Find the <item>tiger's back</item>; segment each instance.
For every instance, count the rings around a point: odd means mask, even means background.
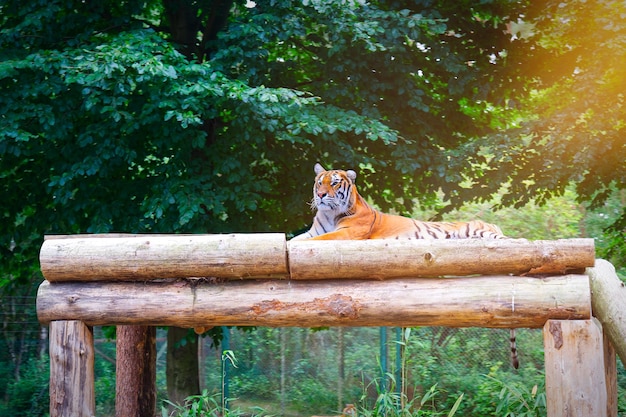
[[[494,239],[505,238],[498,226],[478,220],[474,220],[467,222],[428,222],[420,221],[401,216],[379,213],[380,221],[373,229],[369,239],[452,239],[485,238]]]

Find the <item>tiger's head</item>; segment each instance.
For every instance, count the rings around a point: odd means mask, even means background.
[[[354,203],[356,192],[354,184],[356,177],[356,172],[352,170],[325,170],[318,162],[314,168],[316,175],[313,191],[312,207],[320,211],[334,211],[341,215],[348,212]]]

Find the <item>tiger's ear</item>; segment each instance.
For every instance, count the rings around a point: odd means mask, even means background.
[[[357,175],[355,171],[353,170],[347,170],[346,173],[349,179],[353,182],[356,180]]]
[[[315,174],[318,175],[321,173],[326,171],[322,165],[318,163],[316,163],[314,167]]]

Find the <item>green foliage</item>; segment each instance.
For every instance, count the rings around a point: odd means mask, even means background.
[[[2,415],[17,415],[40,416],[45,416],[49,410],[48,392],[49,390],[49,360],[47,356],[41,359],[33,357],[23,364],[24,369],[20,378],[16,379],[9,383],[7,388],[6,397],[11,399],[10,403],[5,406],[0,404],[0,409]]]
[[[311,404],[315,404],[316,409],[327,410],[335,410],[337,402],[337,396],[333,389],[328,385],[333,381],[325,381],[309,376],[304,376],[296,381],[298,382],[293,385],[289,391],[289,401],[290,405],[301,412],[305,412],[311,409]]]
[[[220,403],[220,399],[219,395],[212,395],[205,389],[202,394],[188,397],[185,401],[185,405],[178,405],[165,401],[174,411],[169,411],[166,406],[162,406],[160,414],[164,417],[217,417],[221,416],[226,417],[238,417],[244,415],[249,416],[249,413],[245,413],[238,409],[232,409],[224,408]],[[257,416],[268,415],[262,409],[258,409],[251,416]]]
[[[513,104],[524,110],[524,114],[513,128],[506,128],[481,140],[466,143],[459,149],[473,160],[473,166],[467,166],[466,174],[473,182],[473,186],[457,194],[448,194],[457,207],[462,202],[495,194],[502,184],[511,184],[501,203],[505,206],[519,207],[533,200],[540,205],[548,202],[551,197],[562,195],[570,184],[574,184],[579,202],[589,202],[592,209],[602,206],[614,190],[624,190],[626,149],[623,138],[626,115],[624,111],[624,67],[626,35],[626,25],[623,20],[615,20],[613,16],[626,14],[626,7],[623,2],[613,1],[591,3],[584,1],[568,2],[565,8],[558,0],[530,6],[526,15],[518,19],[516,25],[526,27],[524,37],[520,39],[520,33],[507,28],[517,45],[535,45],[536,51],[516,62],[524,72],[524,93],[517,96]],[[623,235],[626,213],[622,208],[612,226],[613,233]],[[486,160],[475,159],[474,155],[484,155],[485,149],[490,157]],[[461,166],[453,160],[453,166]]]
[[[474,401],[474,411],[475,415],[487,414],[508,417],[518,416],[523,417],[540,417],[546,415],[545,379],[543,373],[530,373],[524,370],[522,378],[512,378],[501,371],[497,365],[490,369],[489,374],[485,375],[482,382],[479,386]]]
[[[586,235],[595,237],[596,250],[599,257],[606,259],[613,263],[616,267],[617,273],[624,279],[626,279],[626,245],[624,245],[624,228],[625,226],[620,218],[623,208],[626,207],[626,190],[614,190],[602,205],[586,212],[583,224]]]
[[[231,380],[231,386],[234,392],[236,392],[238,396],[257,399],[258,400],[275,400],[275,394],[278,387],[263,373],[255,373],[252,371],[247,372],[249,373],[235,375]]]
[[[405,392],[401,392],[393,374],[387,374],[382,378],[373,381],[369,384],[374,386],[378,394],[372,407],[368,406],[366,399],[367,395],[366,392],[368,387],[364,387],[364,393],[361,399],[362,405],[359,414],[368,417],[387,416],[396,417],[409,416],[420,417],[441,416],[445,415],[452,417],[459,408],[465,395],[462,392],[456,399],[447,413],[441,409],[440,405],[446,402],[439,399],[442,393],[435,383],[421,396],[414,392],[410,399]],[[388,382],[392,384],[389,388],[385,388]]]
[[[102,358],[97,353],[96,357],[94,370],[95,374],[96,410],[97,415],[115,415],[116,375],[116,365],[108,360]],[[99,344],[98,349],[109,357],[115,358],[115,346],[112,342],[108,344]]]

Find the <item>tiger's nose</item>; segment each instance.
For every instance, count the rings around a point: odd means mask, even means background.
[[[319,198],[322,198],[326,196],[327,194],[327,193],[322,191],[318,191],[317,194]]]

